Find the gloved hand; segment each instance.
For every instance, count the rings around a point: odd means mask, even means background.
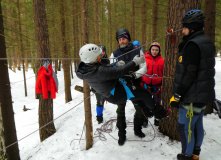
[[[116,63],[116,64],[118,67],[126,65],[125,64],[125,62],[121,60]]]
[[[175,93],[173,97],[172,95],[172,98],[170,100],[170,107],[180,108],[179,107],[179,105],[181,96]]]
[[[144,56],[140,56],[140,58],[137,54],[133,59],[133,60],[136,64],[136,66],[145,62],[145,57]]]

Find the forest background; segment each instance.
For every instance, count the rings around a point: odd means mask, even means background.
[[[106,46],[108,55],[119,47],[118,46],[115,35],[118,28],[126,28],[131,32],[132,41],[136,40],[140,41],[145,51],[147,51],[152,41],[158,41],[162,47],[162,54],[166,61],[165,67],[163,87],[168,89],[163,91],[163,104],[168,104],[168,100],[172,93],[172,82],[177,54],[177,46],[181,42],[182,36],[181,31],[182,27],[181,22],[182,16],[191,9],[201,9],[206,15],[207,19],[205,27],[205,31],[215,43],[217,53],[221,48],[221,37],[220,33],[221,25],[221,0],[182,0],[178,1],[174,0],[124,0],[120,1],[114,0],[41,0],[1,0],[1,7],[2,17],[0,27],[5,26],[1,30],[0,41],[1,45],[6,45],[1,48],[0,58],[7,58],[7,61],[0,61],[1,68],[0,73],[4,78],[0,79],[0,100],[3,123],[5,142],[4,147],[16,141],[16,135],[5,134],[9,131],[15,133],[13,111],[9,109],[9,103],[12,107],[10,88],[8,77],[8,73],[5,63],[14,72],[23,68],[24,78],[25,97],[27,94],[25,71],[28,72],[28,67],[32,68],[36,76],[41,63],[43,59],[48,58],[53,65],[55,73],[63,69],[64,73],[65,97],[66,104],[72,100],[71,89],[71,78],[73,79],[73,68],[75,69],[80,60],[78,54],[81,46],[87,43],[93,43]],[[46,122],[53,120],[53,99],[43,100],[42,96],[36,95],[39,100],[39,117],[40,137],[41,141],[45,140],[49,136],[56,132],[54,124],[49,125],[46,129],[42,129]],[[177,114],[176,109],[170,118],[169,123],[165,122],[161,123],[159,128],[161,132],[173,139],[179,140],[179,136],[176,130]],[[84,81],[84,98],[90,97],[89,88]],[[91,118],[89,107],[85,107],[85,114],[89,112],[88,121],[89,122]],[[166,29],[173,29],[174,35],[170,37]],[[91,147],[93,143],[92,136],[89,144],[87,143],[87,149]],[[1,91],[3,85],[8,85],[6,92]],[[89,99],[85,101],[85,106],[90,106]],[[12,147],[10,155],[17,150]],[[86,128],[88,128],[89,124],[86,118]],[[173,36],[175,44],[171,41]],[[75,63],[72,69],[71,63]],[[86,134],[90,135],[89,129]]]

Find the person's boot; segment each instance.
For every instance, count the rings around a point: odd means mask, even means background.
[[[155,118],[154,119],[154,124],[155,126],[159,126],[159,121],[161,121]]]
[[[188,156],[190,155],[181,154],[183,153],[177,155],[177,160],[193,160],[193,155]]]
[[[201,149],[200,147],[194,147],[193,154],[193,159],[195,160],[199,160],[199,157]]]
[[[120,146],[124,145],[124,144],[126,140],[126,126],[125,117],[117,117],[117,128],[119,129],[118,134],[119,138],[118,143]]]
[[[145,137],[145,135],[142,131],[142,128],[143,120],[139,118],[135,117],[134,118],[134,134],[137,136],[141,138]]]
[[[103,114],[100,116],[96,116],[97,118],[98,124],[103,123]]]
[[[171,116],[172,110],[170,109],[164,109],[162,105],[157,104],[155,109],[153,111],[155,118],[160,120],[164,118],[169,116],[170,114]]]
[[[148,126],[148,118],[145,118],[143,123],[142,126],[143,128],[147,128]]]

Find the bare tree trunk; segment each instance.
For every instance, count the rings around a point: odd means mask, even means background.
[[[37,44],[37,48],[38,56],[36,57],[43,58],[49,58],[51,57],[50,53],[49,42],[48,28],[46,14],[45,2],[44,0],[38,1],[40,0],[33,0],[34,17],[35,29],[35,33]],[[43,141],[55,133],[56,131],[53,121],[53,99],[51,99],[51,95],[49,91],[48,94],[48,99],[43,99],[43,95],[41,94],[39,98],[39,129],[50,122],[52,122],[50,124],[41,129],[40,130],[40,140]],[[39,60],[38,67],[39,69],[41,62],[43,61]]]
[[[172,92],[173,80],[175,72],[175,67],[177,60],[178,51],[178,47],[179,43],[181,43],[183,35],[182,35],[181,31],[174,33],[176,43],[174,45],[170,38],[172,37],[168,37],[167,36],[165,45],[166,47],[166,52],[167,54],[165,58],[165,63],[164,76],[168,78],[163,79],[162,101],[163,103],[164,108],[169,108],[169,101],[172,96]],[[174,30],[175,31],[181,29],[182,27],[181,21],[184,14],[188,11],[192,9],[200,8],[201,0],[192,1],[192,0],[181,1],[173,0],[169,0],[168,11],[167,19],[168,25],[167,23],[167,28],[173,28]],[[166,135],[175,140],[179,140],[180,138],[177,129],[178,117],[178,113],[176,108],[171,109],[173,110],[172,115],[168,118],[164,120],[161,121],[159,128],[160,132],[161,132]]]
[[[95,35],[94,33],[95,37],[94,35],[95,43],[95,44],[99,45],[100,44],[99,39],[99,32],[98,17],[98,8],[96,0],[93,0],[93,4],[94,18],[94,23]]]
[[[206,34],[211,38],[214,43],[215,43],[215,31],[216,23],[215,25],[216,17],[216,0],[205,0],[205,14],[206,16],[205,27],[204,29]],[[210,104],[207,104],[205,112],[204,116],[205,115],[213,113],[213,107],[212,103],[208,103]],[[217,52],[216,53],[217,55]]]
[[[24,49],[22,35],[21,19],[20,7],[19,0],[17,0],[18,14],[19,31],[19,38],[21,50],[21,54],[22,58],[23,58],[24,58]],[[24,82],[25,97],[26,95],[27,97],[27,90],[26,79],[25,70],[24,59],[22,61],[23,72]]]
[[[59,9],[60,15],[61,31],[62,44],[62,48],[63,58],[69,58],[68,49],[66,30],[66,26],[65,13],[65,4],[63,3],[66,3],[65,0],[59,0]],[[70,81],[71,83],[70,74],[70,65],[69,60],[64,60],[66,59],[62,60],[62,66],[64,71],[64,75],[65,91],[65,102],[67,103],[71,101],[72,99],[70,85],[71,87]]]
[[[153,14],[152,29],[152,41],[156,39],[157,37],[157,28],[158,14],[158,0],[154,0],[153,7]]]
[[[86,134],[86,148],[87,150],[91,148],[93,145],[93,136],[92,119],[91,109],[90,96],[90,90],[89,85],[85,82],[87,81],[83,81],[84,100],[85,116]],[[82,45],[84,45],[88,43],[88,29],[87,12],[87,4],[86,0],[81,0],[81,11],[82,9],[81,17],[82,35]]]
[[[7,64],[7,60],[0,60],[0,76],[1,74],[0,83],[0,124],[1,128],[0,129],[0,138],[1,150],[4,147],[8,146],[17,141],[16,129],[15,124],[13,108],[12,104],[12,100],[10,84],[8,71]],[[9,160],[20,160],[19,150],[18,145],[18,143],[15,143],[15,144],[11,146],[5,150],[4,148],[3,152],[0,155],[3,159],[5,157]],[[0,0],[0,58],[7,58],[6,54],[6,50],[4,32],[3,20],[1,2]]]
[[[117,13],[116,15],[117,11],[117,0],[114,0],[114,16],[113,14],[114,18],[114,32],[113,32],[114,34],[117,30]],[[118,44],[115,40],[114,43],[115,41],[114,45],[114,49],[116,49],[118,45]],[[113,50],[108,51],[111,53],[112,51]]]
[[[135,32],[136,34],[135,29],[135,0],[132,0],[132,23],[131,27],[132,25],[131,29],[132,33],[131,31],[132,34],[131,34],[133,38],[133,40],[136,40],[136,37]]]
[[[111,20],[112,22],[111,13],[112,15],[111,6],[111,1],[108,1],[108,16],[109,30],[109,37],[110,51],[112,51],[112,23]]]
[[[141,7],[142,13],[142,44],[145,44],[147,39],[146,32],[146,27],[147,29],[146,24],[147,26],[146,21],[146,15],[147,17],[146,6],[147,0],[143,0],[142,3],[142,9]]]

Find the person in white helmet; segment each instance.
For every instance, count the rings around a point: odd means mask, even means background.
[[[145,57],[136,55],[131,61],[126,64],[122,61],[112,64],[104,64],[100,63],[101,59],[101,54],[102,50],[98,46],[94,44],[87,44],[80,48],[79,54],[81,61],[78,66],[76,74],[78,78],[84,80],[95,90],[100,94],[109,102],[115,104],[121,104],[126,103],[127,100],[135,101],[139,101],[143,102],[143,106],[139,106],[144,109],[148,107],[153,113],[157,118],[161,119],[170,115],[172,111],[169,109],[164,109],[161,105],[157,105],[151,95],[148,91],[138,86],[132,89],[132,85],[125,83],[121,78],[133,68],[138,65],[145,62]]]

